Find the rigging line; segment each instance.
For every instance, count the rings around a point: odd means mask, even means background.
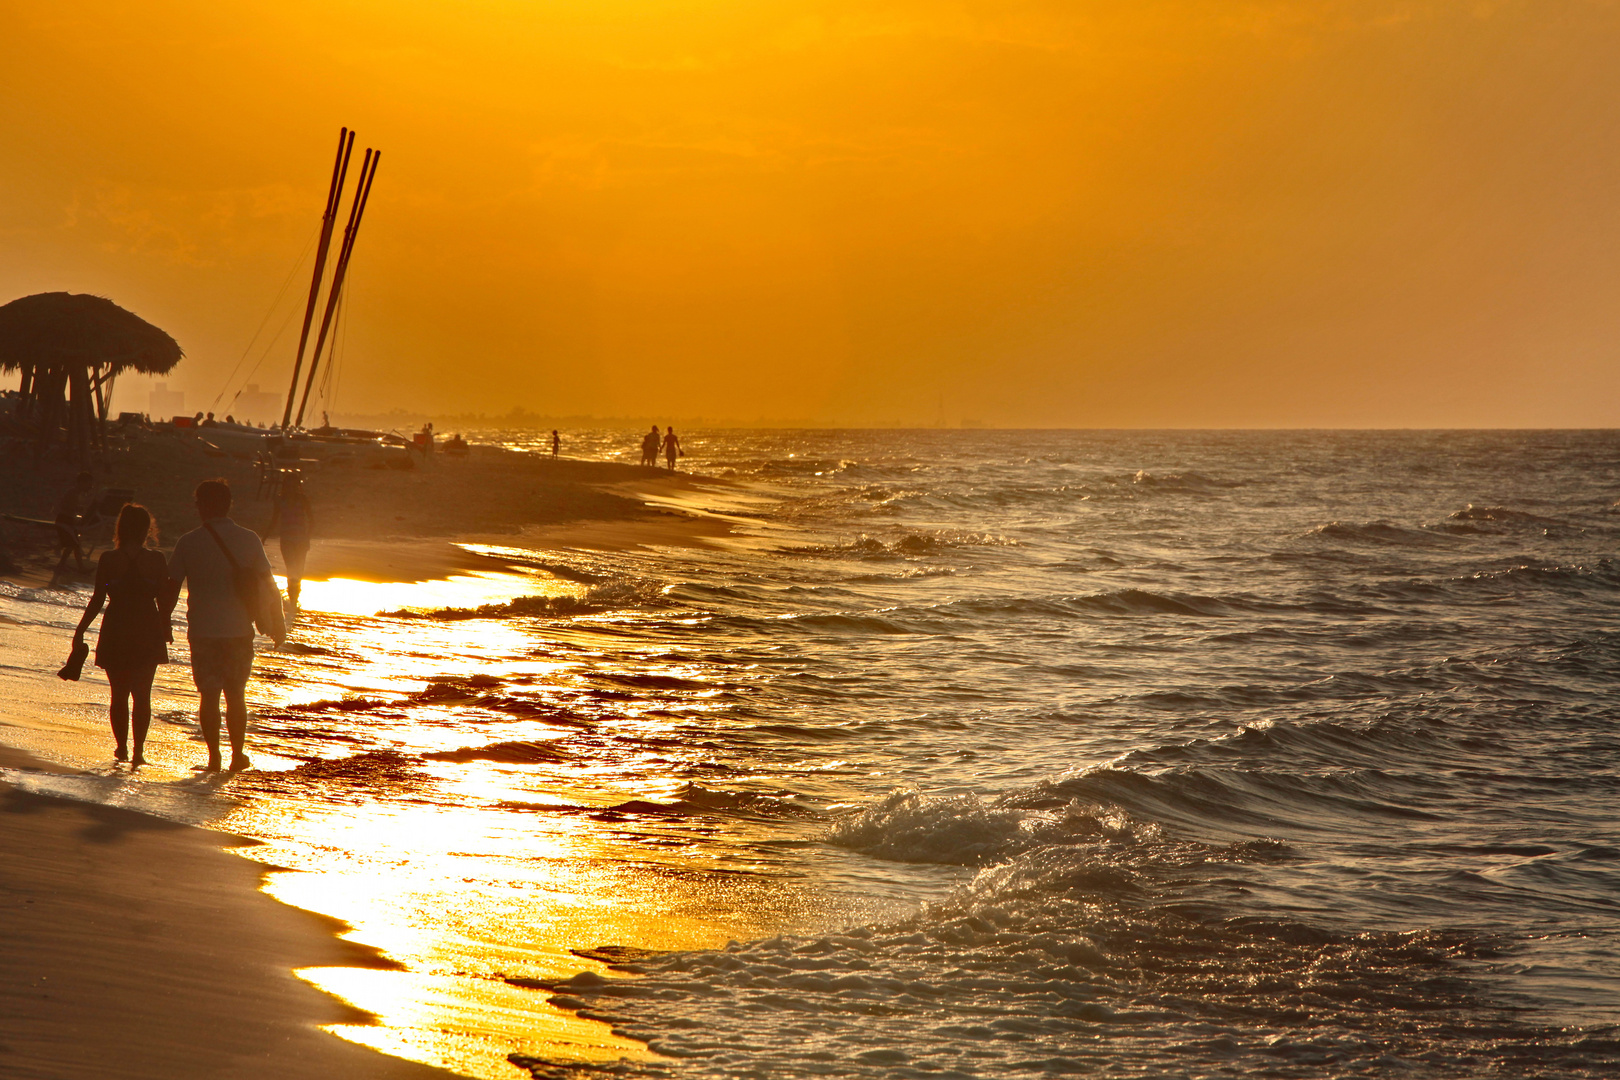
[[[332,347],[328,354],[327,366],[324,372],[319,391],[321,398],[326,400],[330,408],[329,392],[333,378],[333,372],[342,355],[342,347],[346,342],[348,295],[347,291],[339,300],[337,309],[335,313],[332,337]]]
[[[268,357],[297,314],[297,308],[290,308],[287,315],[273,337],[267,342],[258,359],[244,378],[241,386],[232,397],[227,412],[232,407],[246,389],[253,377]]]
[[[341,384],[341,371],[334,379],[331,395],[328,400],[328,408],[332,410],[336,409],[338,394],[338,390]],[[347,332],[345,327],[345,338]]]
[[[215,411],[229,386],[277,309],[294,279],[303,265],[320,230],[318,226],[311,234],[293,267],[287,276],[258,327],[231,371],[222,384],[222,388],[213,403]]]
[[[334,321],[332,351],[329,355],[326,373],[322,381],[321,394],[328,410],[335,408],[337,388],[341,380],[339,359],[346,359],[348,330],[351,322],[350,313],[353,286],[346,284],[344,293],[340,298]]]
[[[342,370],[335,365],[332,377],[332,386],[330,395],[328,399],[328,408],[335,410],[338,390],[341,384]],[[341,341],[343,348],[343,355],[346,361],[347,355],[347,342],[348,332],[352,320],[347,313],[347,307],[345,307],[345,315],[341,330]]]
[[[322,387],[322,395],[328,411],[335,409],[337,392],[341,379],[339,359],[347,357],[347,338],[350,321],[349,311],[353,285],[346,285],[344,296],[340,297],[334,330],[333,350],[328,359],[328,366]]]

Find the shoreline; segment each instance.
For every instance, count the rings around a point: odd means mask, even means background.
[[[0,1071],[25,1077],[77,1077],[112,1055],[127,1076],[371,1076],[411,1080],[462,1075],[402,1057],[414,1047],[397,1039],[389,1021],[347,1004],[343,981],[405,969],[376,949],[342,939],[350,924],[284,900],[268,884],[277,870],[230,850],[259,842],[213,826],[206,800],[173,820],[161,803],[197,786],[183,777],[189,740],[163,736],[164,725],[153,719],[160,745],[147,781],[97,766],[104,700],[99,678],[58,686],[50,669],[6,671],[25,680],[0,726],[0,768],[31,773],[55,793],[0,784],[0,907],[28,915],[7,920],[0,939]],[[604,551],[723,542],[732,525],[723,517],[662,502],[606,517],[535,522],[516,532],[413,538],[318,540],[309,558],[311,575],[409,584],[444,580],[469,573],[531,573],[558,547]],[[554,1047],[560,1060],[604,1060],[647,1053],[643,1046],[613,1037],[598,1023],[560,1014],[531,1034]],[[42,623],[3,622],[16,654],[50,657],[53,645],[65,650],[67,632],[56,624],[72,607]],[[250,1045],[233,1032],[244,1024],[258,1033]],[[45,984],[72,986],[73,993],[50,993]],[[144,810],[110,806],[112,800],[146,806]],[[629,502],[639,494],[625,489],[613,497]],[[279,570],[279,554],[273,541],[266,547]]]
[[[682,498],[695,485],[728,487],[727,480],[609,461],[547,457],[477,442],[465,456],[433,455],[407,469],[375,468],[341,461],[305,462],[304,486],[311,502],[316,542],[449,548],[459,538],[515,535],[521,530],[551,530],[606,522],[667,521],[672,517],[706,518]],[[274,509],[250,454],[222,452],[172,429],[112,428],[109,451],[92,464],[92,498],[107,501],[107,514],[115,514],[113,491],[148,508],[154,515],[160,549],[171,550],[175,539],[197,525],[190,495],[198,481],[221,477],[233,487],[232,520],[262,535],[273,558],[278,546],[267,530]],[[35,586],[49,583],[56,560],[56,536],[48,521],[79,468],[61,458],[49,458],[29,468],[0,473],[0,577]],[[83,571],[70,562],[63,581],[87,582],[94,571],[94,553],[111,546],[112,516],[104,516],[83,528],[81,542],[90,556]],[[413,574],[388,580],[419,580],[446,575],[442,554],[401,570],[372,570]]]
[[[229,848],[255,842],[117,807],[28,792],[0,782],[0,993],[0,1073],[30,1080],[83,1077],[107,1070],[132,1078],[275,1076],[319,1080],[348,1075],[397,1080],[450,1080],[454,1073],[370,1050],[322,1030],[323,1025],[370,1024],[375,1018],[299,979],[294,969],[327,966],[385,969],[398,967],[376,950],[340,937],[349,927],[326,916],[281,903],[262,889],[271,868],[230,854]],[[0,765],[26,767],[28,755],[0,753]]]

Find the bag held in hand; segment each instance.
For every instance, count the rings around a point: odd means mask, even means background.
[[[280,591],[269,576],[239,564],[212,525],[205,523],[205,527],[214,539],[230,565],[233,577],[233,589],[259,631],[271,637],[279,644],[284,640],[286,631]]]

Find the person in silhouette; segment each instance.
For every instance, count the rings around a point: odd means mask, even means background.
[[[272,517],[265,531],[266,536],[275,534],[279,527],[280,549],[287,578],[287,597],[294,607],[298,606],[308,551],[310,547],[313,525],[310,501],[297,472],[284,477],[275,499]]]
[[[220,770],[220,695],[225,697],[225,722],[232,749],[230,771],[237,772],[252,766],[245,752],[246,709],[245,688],[251,677],[254,653],[254,613],[237,585],[238,572],[262,582],[272,571],[260,537],[229,519],[232,497],[228,483],[219,479],[201,482],[194,491],[196,509],[202,525],[178,539],[167,570],[174,589],[184,584],[188,592],[187,636],[190,647],[193,681],[199,693],[199,721],[209,754],[206,771]]]
[[[554,460],[559,456],[560,450],[560,438],[559,433],[556,429],[552,429],[551,436],[552,456]]]
[[[654,423],[649,433],[645,434],[642,441],[642,456],[641,465],[648,467],[655,467],[659,448],[662,440],[659,427]]]
[[[90,494],[93,487],[93,478],[90,472],[82,471],[77,474],[73,483],[59,498],[54,508],[53,521],[57,529],[60,558],[53,575],[52,582],[65,570],[69,557],[75,558],[79,570],[85,569],[85,554],[79,542],[79,532],[92,518],[88,513]]]
[[[667,464],[670,471],[675,471],[677,457],[684,453],[680,448],[680,442],[671,424],[663,440],[663,448]]]
[[[121,508],[115,527],[115,546],[100,556],[92,595],[74,634],[74,646],[80,646],[89,627],[106,608],[95,651],[95,664],[105,671],[111,690],[109,717],[116,744],[115,759],[136,766],[145,764],[143,751],[151,716],[151,689],[157,665],[168,662],[167,644],[172,638],[169,616],[173,603],[163,554],[147,546],[156,535],[152,515],[141,505],[130,503]],[[130,734],[133,738],[133,758],[130,752]]]

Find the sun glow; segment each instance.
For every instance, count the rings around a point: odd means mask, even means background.
[[[108,294],[172,333],[189,354],[171,385],[211,401],[317,223],[339,124],[386,151],[354,269],[345,407],[501,414],[519,405],[554,415],[727,417],[742,421],[1073,426],[1610,426],[1620,394],[1608,356],[1620,218],[1612,207],[1615,8],[1608,3],[1260,2],[933,4],[902,0],[397,3],[291,0],[265,5],[82,2],[9,4],[0,66],[7,187],[0,300],[54,286]],[[120,383],[121,408],[143,408],[150,381]]]
[[[392,611],[430,612],[443,609],[470,611],[490,605],[506,604],[521,597],[542,596],[559,598],[582,596],[584,587],[537,575],[479,571],[425,582],[381,582],[342,577],[303,580],[300,606],[304,611],[355,616],[369,616]],[[277,582],[285,591],[286,579],[282,576]]]

